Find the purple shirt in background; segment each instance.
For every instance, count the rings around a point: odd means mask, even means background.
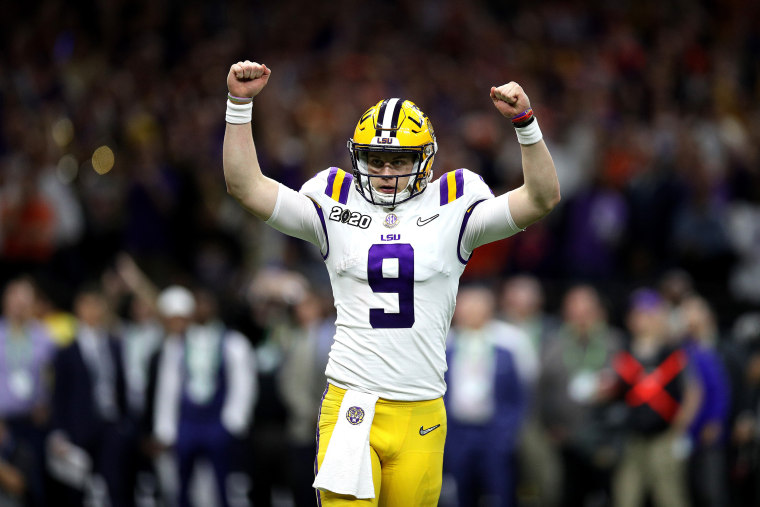
[[[571,275],[578,275],[602,278],[616,274],[617,250],[622,242],[628,218],[627,204],[620,193],[612,189],[591,188],[580,192],[568,205],[567,214],[567,222],[568,226],[565,253],[566,266],[573,271]]]
[[[51,362],[55,349],[55,345],[45,327],[39,321],[30,321],[25,324],[19,336],[11,337],[8,322],[4,319],[0,319],[0,418],[28,415],[35,406],[47,402],[49,391],[43,380],[43,371]]]
[[[731,389],[729,377],[717,350],[713,348],[701,345],[693,339],[686,340],[685,349],[694,372],[700,383],[702,390],[702,401],[699,409],[689,429],[693,442],[698,445],[700,441],[700,432],[709,423],[719,423],[721,427],[721,440],[727,436],[725,432],[730,410]]]

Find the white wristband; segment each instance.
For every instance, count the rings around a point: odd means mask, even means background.
[[[252,102],[244,104],[236,104],[227,99],[226,120],[227,123],[236,124],[241,124],[250,123],[252,118]]]
[[[534,116],[534,120],[528,125],[524,127],[515,128],[516,135],[519,143],[523,145],[531,145],[539,142],[543,137],[540,129],[538,125],[538,120]]]

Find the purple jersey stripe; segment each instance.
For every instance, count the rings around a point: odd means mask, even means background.
[[[352,175],[344,171],[344,176],[341,187],[340,191],[339,202],[344,205],[348,203],[347,202],[349,192],[353,179],[353,175]]]
[[[463,196],[464,182],[463,169],[458,169],[455,171],[456,191],[456,198],[459,198]]]
[[[319,430],[319,421],[321,417],[322,406],[327,393],[329,389],[329,384],[327,384],[320,401],[319,408],[317,425],[316,436],[316,450],[314,462],[314,472],[315,478],[318,473],[318,456],[320,439]],[[321,507],[322,505],[320,493],[319,489],[315,489],[317,501],[318,506]]]
[[[495,196],[495,195],[492,189],[489,188],[491,187],[486,184],[490,193]],[[479,175],[479,177],[484,184],[485,184],[485,181],[482,176]]]
[[[475,207],[486,199],[481,199],[472,204],[467,210],[464,216],[463,221],[461,226],[457,243],[457,255],[460,262],[464,265],[466,265],[469,259],[464,259],[461,254],[461,244],[464,232],[467,224]]]
[[[326,260],[329,254],[329,238],[325,220],[323,212],[321,207],[314,199],[310,198],[312,201],[318,214],[325,235],[326,245],[326,251],[322,254],[323,260]]]
[[[448,179],[445,173],[440,178],[440,205],[442,206],[448,203]]]
[[[332,197],[333,193],[333,189],[334,183],[337,173],[339,169],[336,167],[331,167],[328,176],[327,183],[325,191],[325,194]]]

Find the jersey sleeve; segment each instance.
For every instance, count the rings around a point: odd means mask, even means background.
[[[468,170],[464,170],[464,200],[467,206],[462,225],[461,237],[459,246],[461,257],[468,258],[476,247],[495,241],[509,237],[523,230],[516,225],[509,210],[509,192],[505,194],[495,197],[490,189],[480,176]]]
[[[346,205],[353,182],[352,174],[336,167],[332,167],[318,173],[304,184],[298,193],[281,184],[274,210],[271,216],[265,223],[286,234],[305,240],[319,246],[322,257],[326,260],[329,254],[329,240],[324,209],[330,209],[335,202]]]
[[[302,188],[301,192],[297,192],[280,183],[275,207],[272,214],[266,223],[277,230],[286,234],[309,242],[318,246],[324,257],[327,251],[327,235],[324,215],[319,202],[303,190],[311,181]]]

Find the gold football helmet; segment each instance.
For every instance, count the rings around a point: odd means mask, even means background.
[[[432,166],[437,147],[433,126],[426,115],[411,101],[398,98],[382,100],[365,112],[357,124],[353,137],[347,141],[352,163],[355,185],[362,196],[371,203],[387,207],[391,207],[408,200],[424,191],[432,176]],[[379,193],[372,184],[372,178],[378,178],[382,176],[370,174],[368,168],[368,156],[370,152],[410,153],[414,155],[414,167],[412,173],[395,175],[396,181],[400,178],[409,177],[409,182],[403,190],[398,189],[392,194]]]

